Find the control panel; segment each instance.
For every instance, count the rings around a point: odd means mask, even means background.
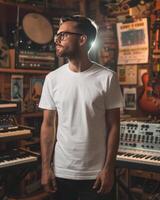
[[[120,142],[119,147],[121,148],[136,149],[147,150],[151,150],[160,151],[160,124],[158,123],[152,123],[133,121],[122,121],[120,125]]]

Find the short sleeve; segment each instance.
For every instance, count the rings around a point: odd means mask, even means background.
[[[105,109],[107,109],[120,108],[124,106],[123,96],[122,95],[119,83],[117,78],[116,73],[113,73],[112,77],[109,79],[108,80],[105,87],[106,87],[105,100]]]
[[[52,95],[50,82],[48,77],[46,77],[44,83],[41,96],[39,104],[39,108],[51,110],[56,110],[56,106],[53,98]]]

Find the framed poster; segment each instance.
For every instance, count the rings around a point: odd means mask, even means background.
[[[137,65],[122,65],[117,67],[118,72],[118,76],[120,84],[123,85],[127,84],[127,85],[131,84],[129,85],[133,84],[137,84]]]
[[[136,110],[137,98],[136,88],[123,88],[123,92],[125,104],[125,110]]]
[[[16,101],[22,101],[23,99],[23,76],[19,75],[12,75],[11,78],[11,100]]]
[[[133,64],[148,63],[149,53],[149,46],[148,29],[148,25],[147,18],[143,18],[134,22],[128,23],[117,23],[117,27],[118,47],[119,47],[118,54],[118,64]]]
[[[44,78],[31,78],[30,81],[30,99],[33,101],[39,101],[41,96],[42,89],[44,81]]]
[[[109,19],[104,18],[100,27],[99,28],[99,33],[97,39],[98,42],[97,42],[99,46],[98,51],[98,56],[100,64],[115,71],[116,71],[117,57],[117,41],[116,34],[115,30],[116,22],[115,18],[111,18]]]

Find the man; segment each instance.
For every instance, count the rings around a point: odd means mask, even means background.
[[[55,192],[55,200],[99,200],[106,199],[107,195],[111,190],[114,182],[114,174],[115,160],[117,152],[119,140],[120,107],[122,104],[122,99],[119,85],[114,72],[98,64],[93,62],[89,59],[88,54],[92,44],[96,37],[97,29],[96,25],[88,18],[80,16],[71,16],[60,20],[59,30],[55,36],[56,51],[57,57],[68,57],[68,63],[47,75],[45,81],[39,106],[44,110],[44,115],[41,130],[42,173],[42,177],[41,181],[46,191],[51,192]],[[58,116],[58,121],[56,135],[56,140],[54,134],[55,130],[54,123],[56,115]],[[54,155],[53,166],[51,166],[52,154]]]

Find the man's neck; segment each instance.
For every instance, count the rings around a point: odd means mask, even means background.
[[[91,67],[92,63],[89,59],[86,59],[82,60],[84,59],[80,60],[72,59],[73,60],[69,60],[69,68],[71,71],[78,72],[82,72],[86,70]]]

